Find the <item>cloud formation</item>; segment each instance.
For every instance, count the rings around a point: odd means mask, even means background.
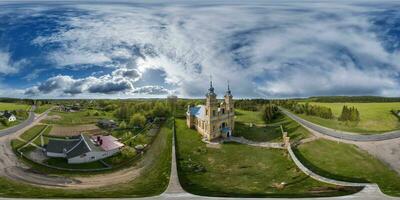
[[[226,88],[226,81],[230,81],[233,92],[236,97],[265,97],[269,98],[313,96],[318,95],[375,95],[396,96],[400,95],[399,70],[400,70],[399,39],[394,33],[400,21],[400,16],[395,12],[398,6],[388,3],[378,6],[371,3],[335,3],[331,2],[315,3],[285,3],[251,2],[230,4],[207,2],[198,3],[190,2],[177,4],[172,3],[167,5],[146,4],[100,5],[88,4],[68,5],[68,10],[77,12],[59,20],[60,27],[56,32],[40,34],[32,40],[32,44],[40,48],[54,47],[44,55],[57,69],[87,70],[94,66],[104,68],[106,75],[77,78],[67,75],[58,75],[47,79],[26,91],[27,95],[56,93],[69,95],[92,94],[162,95],[172,91],[166,87],[174,88],[178,95],[188,97],[202,97],[208,86],[209,75],[213,75],[213,81],[218,93],[222,94]],[[164,85],[139,85],[144,73],[155,69],[162,72],[164,77]]]
[[[18,72],[21,67],[27,63],[27,60],[23,59],[15,62],[12,61],[9,53],[0,50],[0,75],[3,74],[3,75],[14,74]]]
[[[160,86],[151,86],[133,87],[134,83],[137,81],[140,74],[135,70],[121,69],[117,69],[110,74],[112,75],[106,75],[98,77],[90,76],[85,78],[75,79],[73,77],[64,75],[58,75],[50,78],[38,85],[28,88],[25,92],[26,95],[33,95],[33,96],[41,94],[57,93],[62,96],[63,95],[68,95],[73,96],[78,95],[84,93],[89,93],[112,94],[121,93],[129,95],[130,94],[152,94],[157,95],[166,94],[170,91]]]

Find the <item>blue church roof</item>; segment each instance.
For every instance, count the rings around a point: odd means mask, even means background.
[[[190,108],[189,113],[187,114],[189,114],[196,117],[197,118],[201,119],[205,119],[206,115],[206,109],[205,105],[197,105],[199,106],[191,107]]]

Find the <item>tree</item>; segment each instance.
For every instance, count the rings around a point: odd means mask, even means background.
[[[271,121],[275,118],[277,113],[278,113],[278,107],[273,104],[269,103],[269,104],[263,106],[262,112],[263,116],[263,118],[266,122],[270,122]]]
[[[124,129],[128,128],[127,127],[127,125],[125,121],[123,121],[119,124],[119,128]]]
[[[140,113],[136,113],[132,115],[130,119],[129,126],[132,127],[142,127],[144,126],[146,122],[146,118],[141,114]]]
[[[152,110],[151,112],[153,117],[167,117],[168,113],[169,113],[169,111],[168,107],[164,104],[160,103],[156,103],[156,104]]]
[[[345,104],[342,109],[342,112],[339,118],[337,119],[340,121],[359,121],[360,119],[360,114],[358,110],[354,107],[348,108]]]

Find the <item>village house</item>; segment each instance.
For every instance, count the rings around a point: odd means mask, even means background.
[[[13,114],[7,111],[3,111],[5,112],[0,112],[0,116],[5,118],[8,122],[13,122],[17,120],[16,116]]]
[[[96,136],[90,136],[82,133],[79,137],[68,139],[56,139],[54,138],[50,139],[46,147],[46,156],[51,157],[66,158],[70,164],[85,163],[91,162],[106,158],[114,155],[119,152],[124,145],[111,135],[105,136],[100,135]]]
[[[224,102],[218,103],[217,96],[214,92],[214,89],[210,81],[210,87],[208,92],[206,95],[206,105],[188,106],[186,115],[187,121],[187,127],[195,129],[205,138],[209,141],[220,137],[229,137],[232,135],[234,128],[234,119],[235,115],[233,98],[228,83],[228,88],[224,96]]]
[[[118,125],[114,120],[102,119],[98,121],[97,122],[97,126],[101,128],[110,129],[114,129],[118,127]]]

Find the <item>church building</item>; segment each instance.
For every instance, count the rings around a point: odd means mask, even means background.
[[[224,96],[224,100],[220,103],[218,103],[217,96],[214,91],[211,80],[210,87],[206,96],[206,105],[188,106],[186,115],[187,121],[187,126],[190,128],[196,129],[203,137],[210,141],[211,140],[222,137],[229,137],[232,135],[234,128],[234,119],[235,115],[233,98],[228,83],[228,88]]]

